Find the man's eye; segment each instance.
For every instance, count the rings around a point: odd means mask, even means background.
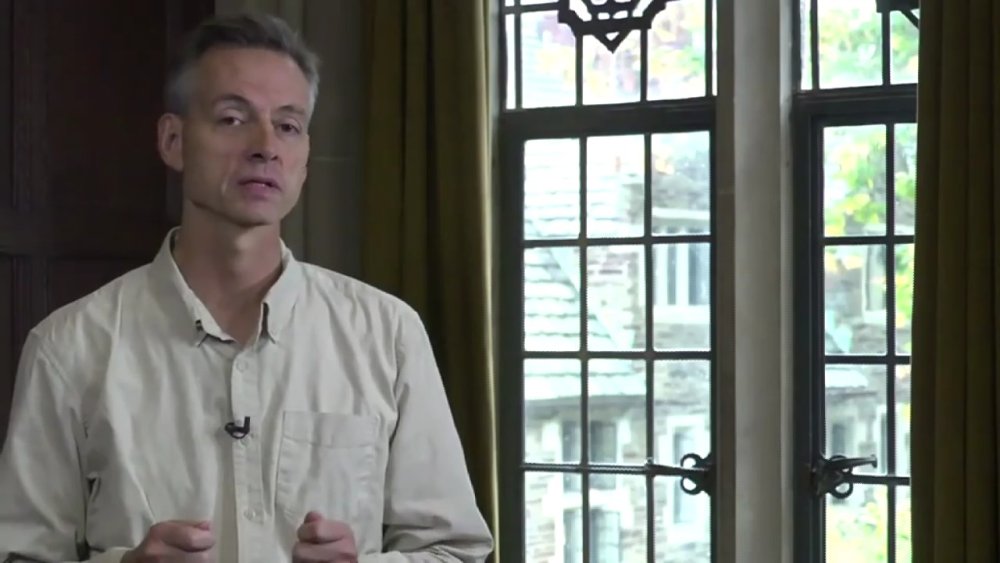
[[[241,124],[243,122],[240,118],[233,116],[224,116],[218,119],[218,123],[222,125],[232,126]]]
[[[293,134],[297,134],[301,132],[301,129],[296,125],[292,123],[283,123],[279,125],[279,130],[284,133]]]

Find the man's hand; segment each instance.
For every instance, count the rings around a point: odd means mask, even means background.
[[[158,523],[151,527],[140,545],[126,554],[122,559],[122,563],[157,563],[162,562],[209,563],[209,550],[215,545],[215,539],[209,522],[167,521]]]
[[[358,556],[353,533],[349,526],[345,523],[327,520],[318,512],[313,511],[307,514],[297,533],[298,540],[293,549],[293,563],[357,563]]]

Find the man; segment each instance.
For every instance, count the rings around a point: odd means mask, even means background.
[[[155,260],[52,314],[29,334],[18,371],[10,428],[0,459],[0,561],[66,561],[375,562],[482,561],[493,548],[487,527],[476,507],[461,448],[428,340],[417,315],[400,301],[347,277],[296,261],[280,240],[280,223],[296,202],[305,179],[309,149],[308,126],[318,88],[317,59],[281,21],[260,15],[207,21],[190,35],[167,82],[167,112],[158,123],[158,148],[164,162],[182,176],[184,203],[181,225],[167,236]]]

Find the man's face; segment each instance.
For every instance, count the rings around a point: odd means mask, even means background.
[[[304,74],[290,57],[270,50],[245,48],[212,49],[202,57],[193,73],[190,102],[186,116],[165,115],[160,121],[159,138],[161,155],[168,166],[182,173],[184,194],[190,205],[215,219],[243,228],[278,224],[295,205],[306,177],[309,151],[308,122],[310,87]]]

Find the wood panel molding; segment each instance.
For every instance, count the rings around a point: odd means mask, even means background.
[[[168,228],[179,221],[181,189],[156,156],[155,139],[156,118],[162,110],[161,90],[169,53],[187,30],[214,11],[214,0],[86,0],[0,0],[0,147],[0,331],[0,439],[5,433],[17,361],[27,332],[56,307],[92,291],[97,286],[153,258]]]
[[[19,211],[28,211],[46,206],[48,179],[46,164],[46,98],[45,75],[46,37],[44,21],[48,2],[43,1],[13,2],[12,29],[11,37],[13,58],[12,112],[13,116],[12,146],[13,160],[12,165],[13,207]]]

